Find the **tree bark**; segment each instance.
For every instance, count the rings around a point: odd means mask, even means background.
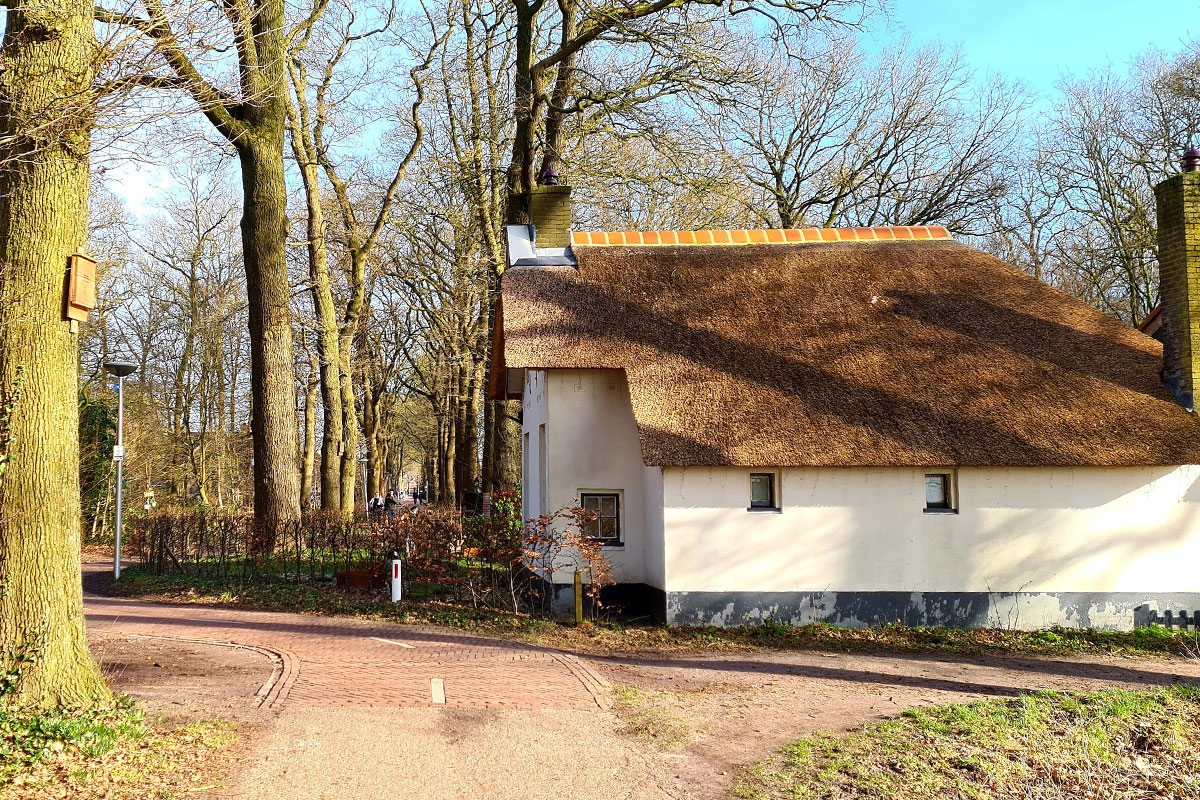
[[[315,353],[310,353],[310,369],[305,388],[304,417],[304,441],[301,457],[301,478],[300,501],[302,511],[310,511],[314,477],[316,425],[316,408],[320,379],[319,380],[320,366]]]
[[[353,512],[353,471],[350,476],[350,509],[344,507],[342,488],[342,454],[344,446],[343,386],[340,376],[343,364],[340,347],[339,327],[333,294],[326,239],[326,224],[320,189],[318,164],[309,124],[310,113],[298,78],[293,78],[297,88],[295,107],[288,105],[292,147],[304,188],[307,211],[307,229],[311,297],[318,327],[317,346],[323,419],[320,473],[322,510]]]
[[[294,406],[293,347],[289,300],[290,289],[285,256],[287,220],[286,215],[286,189],[283,155],[283,108],[279,106],[274,121],[264,118],[247,141],[237,143],[243,178],[244,205],[241,226],[247,284],[249,329],[251,340],[251,376],[254,491],[255,522],[273,532],[299,519],[299,481],[294,459],[297,448]]]
[[[353,514],[356,498],[355,493],[359,431],[356,409],[351,358],[353,347],[352,336],[343,336],[340,344],[339,387],[342,418],[340,427],[341,441],[340,472],[341,493],[340,506],[343,514]]]
[[[10,457],[0,481],[0,674],[19,670],[19,680],[5,702],[35,708],[91,706],[111,699],[85,640],[80,577],[80,507],[76,340],[62,314],[67,257],[84,246],[86,240],[93,74],[92,58],[96,52],[91,3],[78,0],[43,0],[34,4],[16,0],[8,7],[3,45],[4,70],[0,78],[0,214],[0,390],[10,394],[19,382],[20,396],[12,407],[7,441],[0,444]],[[27,652],[33,660],[13,664],[13,656]]]

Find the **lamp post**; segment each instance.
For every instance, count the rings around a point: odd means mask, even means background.
[[[117,443],[114,449],[113,458],[117,466],[115,526],[114,579],[119,579],[121,571],[121,547],[123,508],[123,466],[124,456],[123,433],[123,386],[125,377],[136,371],[137,365],[131,362],[111,361],[104,364],[105,371],[117,378],[118,409]]]

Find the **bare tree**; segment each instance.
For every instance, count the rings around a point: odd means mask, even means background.
[[[294,408],[293,346],[286,254],[287,196],[283,154],[288,91],[287,58],[291,44],[324,12],[328,0],[317,0],[300,12],[294,24],[288,25],[285,0],[232,0],[217,6],[187,5],[167,7],[162,0],[144,0],[130,11],[96,8],[97,20],[141,33],[148,46],[147,68],[115,82],[185,92],[217,131],[236,151],[242,171],[243,201],[241,225],[251,340],[255,517],[270,530],[299,518],[299,472],[296,468],[297,441]],[[226,52],[236,55],[232,66],[224,58]]]
[[[353,343],[367,300],[368,264],[391,213],[396,195],[425,137],[420,112],[425,99],[424,74],[450,33],[448,24],[426,12],[431,42],[408,72],[413,96],[403,124],[411,130],[411,139],[387,168],[383,188],[377,189],[360,158],[335,156],[340,133],[338,108],[371,82],[362,62],[351,59],[357,49],[371,46],[395,24],[395,8],[385,9],[379,16],[361,21],[353,4],[345,3],[326,11],[319,23],[314,19],[295,40],[289,59],[289,73],[293,92],[288,111],[293,153],[302,178],[307,214],[307,242],[310,264],[310,292],[318,325],[317,348],[324,420],[321,463],[322,508],[349,514],[354,511],[358,434],[352,359]],[[335,245],[344,266],[342,304],[336,308],[328,249]],[[339,224],[331,230],[326,222],[321,178],[330,189]],[[363,127],[364,119],[357,118],[352,127]],[[314,36],[321,37],[321,47],[311,43]]]
[[[790,228],[803,226],[944,224],[960,232],[981,232],[982,210],[1004,193],[1007,162],[1017,136],[1024,100],[1016,90],[995,78],[979,83],[958,52],[931,45],[914,52],[904,44],[871,59],[853,39],[832,39],[796,47],[754,39],[748,44],[763,75],[740,88],[738,99],[714,111],[697,110],[709,125],[710,139],[753,190],[746,200],[759,225]]]

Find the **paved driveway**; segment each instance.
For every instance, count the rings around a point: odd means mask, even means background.
[[[463,708],[595,710],[609,706],[607,682],[578,657],[515,643],[452,633],[432,628],[295,614],[218,609],[186,604],[175,605],[88,595],[85,605],[89,629],[96,635],[176,639],[200,643],[239,646],[267,654],[274,662],[273,674],[264,682],[257,702],[264,708],[357,706],[364,707],[446,706]]]
[[[327,617],[145,602],[88,595],[85,602],[90,636],[126,647],[125,662],[152,661],[159,674],[179,671],[187,656],[156,653],[156,648],[228,649],[230,666],[183,674],[157,694],[180,693],[183,683],[229,694],[229,702],[272,710],[223,797],[264,800],[373,800],[383,798],[523,800],[552,794],[582,800],[726,797],[739,768],[812,731],[850,729],[909,707],[1015,695],[1033,689],[1082,690],[1200,682],[1200,660],[1116,658],[973,658],[920,655],[755,652],[725,655],[583,658],[511,642],[476,637],[445,629]],[[633,687],[649,709],[617,709],[635,722],[667,723],[683,731],[683,743],[668,750],[627,734],[623,718],[609,712],[612,694],[609,683]],[[222,683],[236,664],[245,674]]]
[[[610,687],[591,665],[576,657],[521,644],[463,635],[441,629],[275,612],[228,610],[85,595],[88,630],[94,642],[139,650],[161,671],[180,668],[180,648],[228,649],[232,660],[244,671],[247,665],[262,664],[262,685],[252,703],[271,711],[227,784],[210,796],[245,800],[378,800],[378,798],[526,800],[549,793],[581,800],[659,800],[692,796],[671,757],[640,746],[621,732],[622,723],[614,714],[604,712],[610,705]],[[183,675],[184,683],[220,684],[222,675]],[[153,701],[165,693],[174,697],[181,689],[164,683],[164,691],[136,693]],[[232,658],[237,651],[251,651],[267,657]],[[136,653],[122,653],[126,662],[137,662]]]

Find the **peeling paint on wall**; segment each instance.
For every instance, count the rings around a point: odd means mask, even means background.
[[[1127,630],[1149,623],[1151,613],[1200,611],[1200,593],[1141,594],[1137,593],[970,592],[667,592],[667,622],[680,625],[711,625],[724,627],[762,623],[766,620],[796,625],[820,622],[849,627],[867,627],[896,622],[916,626],[983,627],[1024,630],[1036,630],[1054,627],[1107,630]]]

